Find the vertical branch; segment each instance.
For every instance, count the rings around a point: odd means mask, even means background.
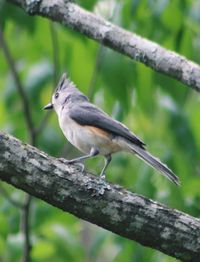
[[[22,262],[30,262],[31,260],[30,251],[31,253],[31,249],[30,232],[30,212],[31,206],[32,196],[28,194],[26,194],[24,204],[24,206],[22,210],[21,225],[21,229],[24,234],[25,241],[24,242],[24,246]]]
[[[35,135],[34,124],[32,120],[28,99],[25,92],[22,84],[19,77],[14,61],[12,57],[9,49],[4,38],[3,32],[0,24],[0,45],[2,48],[3,52],[8,64],[15,82],[16,83],[16,87],[18,91],[21,98],[23,110],[23,115],[24,113],[25,120],[29,134],[29,140],[32,145],[36,144],[35,143]]]
[[[104,55],[105,49],[105,47],[101,44],[99,47],[98,51],[97,52],[95,63],[92,76],[91,77],[91,78],[88,89],[88,96],[91,101],[93,100],[94,94],[94,90],[97,79],[97,77],[101,67]]]
[[[54,85],[56,85],[58,80],[60,70],[59,57],[59,46],[57,34],[56,28],[54,23],[50,21],[49,23],[50,29],[50,33],[52,45],[53,62],[53,73],[54,81]]]
[[[52,45],[53,64],[53,90],[57,84],[57,83],[59,76],[60,69],[59,54],[59,45],[57,33],[54,23],[50,21],[49,25],[50,29],[50,33]],[[47,112],[35,131],[37,135],[43,130],[47,123],[51,114],[52,114],[52,112],[51,110]]]
[[[4,55],[10,69],[16,85],[16,87],[20,96],[22,104],[23,112],[28,131],[30,144],[31,143],[34,147],[36,144],[36,135],[33,121],[29,104],[28,98],[24,90],[24,88],[17,71],[15,63],[5,39],[4,38],[3,32],[1,26],[0,27],[0,44],[2,48]],[[30,215],[31,203],[32,197],[28,194],[26,194],[25,199],[22,210],[21,225],[21,229],[23,233],[24,237],[23,259],[23,262],[29,262],[31,259],[30,254],[31,248],[30,233],[30,229],[29,225]]]

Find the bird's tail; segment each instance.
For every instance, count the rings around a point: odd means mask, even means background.
[[[132,150],[129,150],[136,154],[136,156],[137,156],[143,160],[148,164],[154,168],[155,169],[159,171],[166,177],[171,181],[177,185],[180,185],[180,181],[178,177],[164,164],[157,158],[153,156],[147,151],[144,149],[139,147],[139,146],[132,144],[128,143],[128,147]]]

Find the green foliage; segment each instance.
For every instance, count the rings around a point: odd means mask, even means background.
[[[89,91],[89,87],[93,77],[95,80],[90,90],[95,103],[128,126],[148,144],[148,149],[169,165],[180,178],[182,186],[178,188],[133,156],[125,154],[115,155],[107,174],[107,180],[166,204],[173,208],[177,208],[194,216],[200,216],[200,125],[199,94],[176,81],[160,74],[105,47],[96,68],[99,45],[91,40],[58,24],[53,24],[55,34],[51,35],[50,21],[39,17],[31,17],[12,5],[2,1],[0,8],[0,19],[5,39],[15,63],[16,69],[28,99],[35,127],[38,128],[44,119],[46,113],[41,109],[50,101],[52,92],[55,87],[53,79],[58,75],[67,70],[71,78],[86,95]],[[32,254],[33,261],[41,262],[48,261],[112,261],[116,262],[125,261],[152,261],[171,262],[176,260],[156,251],[143,247],[138,244],[86,223],[47,204],[35,199],[31,211],[31,240],[33,245]],[[200,45],[200,33],[199,24],[200,20],[199,1],[191,0],[158,1],[150,0],[130,0],[120,1],[114,0],[119,6],[119,10],[111,19],[128,30],[133,31],[181,54],[198,63],[200,62]],[[1,49],[0,58],[0,128],[27,142],[29,136],[22,108],[22,102],[19,94],[10,68]],[[23,239],[20,229],[20,211],[10,203],[7,199],[0,195],[0,260],[8,262],[21,261],[23,245]],[[69,146],[60,130],[56,116],[52,113],[46,124],[40,132],[37,138],[37,146],[52,155],[70,158],[78,153]],[[95,173],[99,172],[103,160],[96,159],[87,162],[87,167]],[[23,202],[24,195],[19,191],[6,185],[1,185],[7,189],[11,197]],[[87,1],[79,0],[78,3],[89,10],[93,10],[98,1]],[[57,41],[56,51],[53,47],[52,38]],[[112,1],[103,1],[105,5],[109,5]],[[58,62],[55,71],[55,56]]]

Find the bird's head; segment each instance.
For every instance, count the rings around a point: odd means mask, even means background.
[[[45,110],[54,109],[58,114],[63,107],[66,107],[64,106],[70,103],[72,104],[78,102],[82,100],[87,100],[87,97],[85,96],[76,88],[74,83],[68,78],[66,73],[64,73],[61,77],[57,86],[52,96],[52,102],[51,102],[44,107]]]

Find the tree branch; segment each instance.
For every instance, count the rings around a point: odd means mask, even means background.
[[[98,177],[86,173],[82,174],[76,166],[64,164],[61,160],[51,157],[35,148],[20,141],[4,133],[0,132],[0,179],[37,197],[57,207],[73,214],[78,217],[100,226],[124,237],[137,241],[142,244],[159,250],[183,261],[199,261],[200,257],[200,220],[176,210],[170,209],[162,205],[144,197],[125,190],[118,186],[105,182]]]
[[[28,13],[32,15],[40,15],[61,23],[101,43],[137,61],[141,62],[155,70],[174,78],[194,89],[200,92],[200,66],[195,63],[176,53],[168,50],[153,42],[121,28],[113,24],[94,14],[83,9],[70,1],[64,0],[51,0],[53,1],[41,0],[30,1],[24,0],[8,0],[11,2],[21,7]]]

